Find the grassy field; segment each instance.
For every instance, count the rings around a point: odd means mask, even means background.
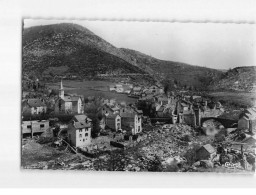
[[[114,85],[114,83],[107,81],[77,81],[67,80],[63,80],[63,86],[66,94],[67,93],[75,94],[79,95],[83,95],[85,98],[89,96],[100,96],[109,99],[113,98],[117,100],[118,101],[125,101],[128,103],[133,103],[137,100],[129,97],[125,94],[121,94],[109,91],[109,85]],[[46,85],[53,89],[59,89],[60,85],[60,83],[50,83]]]

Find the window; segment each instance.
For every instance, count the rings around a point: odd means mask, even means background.
[[[31,125],[27,125],[27,128],[30,129],[33,127]]]
[[[44,128],[44,124],[40,124],[40,128]]]
[[[79,129],[79,132],[82,132],[82,129]]]
[[[82,136],[82,134],[79,134],[80,139]]]
[[[83,139],[83,142],[85,142],[85,139]]]
[[[86,138],[88,135],[88,133],[85,133]]]

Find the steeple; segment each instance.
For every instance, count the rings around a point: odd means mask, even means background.
[[[64,99],[64,88],[63,87],[62,80],[61,80],[59,92],[59,97],[62,99]]]

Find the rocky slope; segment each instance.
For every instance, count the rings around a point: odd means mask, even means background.
[[[256,92],[256,67],[254,66],[249,66],[247,67],[237,67],[228,71],[222,75],[221,79],[216,81],[211,84],[211,88],[215,90],[230,90],[237,91],[252,92]]]

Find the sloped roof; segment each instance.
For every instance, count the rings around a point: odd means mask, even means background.
[[[85,128],[90,127],[90,124],[89,123],[81,122],[74,122],[74,127],[77,128]]]
[[[255,144],[256,140],[256,135],[253,135],[255,136],[251,136],[246,138],[242,141],[242,143],[246,143],[251,144],[251,143]]]
[[[136,114],[133,112],[121,112],[120,115],[122,118],[134,118]]]
[[[245,110],[239,117],[241,120],[241,118],[245,118],[247,120],[256,120],[256,108],[254,107],[255,108],[250,108]]]
[[[105,117],[108,118],[116,118],[116,117],[121,115],[118,113],[113,114],[115,113],[110,113]]]
[[[139,91],[143,88],[139,87],[134,87],[133,90],[135,91]]]
[[[158,104],[156,107],[156,111],[157,111],[163,106],[159,104]]]
[[[29,106],[33,107],[37,107],[46,106],[44,102],[41,101],[43,100],[37,99],[28,99],[27,102]]]
[[[83,122],[87,119],[89,121],[90,121],[92,120],[85,115],[83,114],[79,115],[75,115],[74,118],[75,122]]]
[[[214,153],[215,152],[215,148],[211,145],[209,144],[205,144],[207,145],[201,146],[208,151],[210,153]]]
[[[135,111],[139,114],[143,114],[143,111],[141,110],[137,110]]]
[[[158,112],[163,112],[164,110],[164,106],[161,106],[157,109],[155,110]]]

